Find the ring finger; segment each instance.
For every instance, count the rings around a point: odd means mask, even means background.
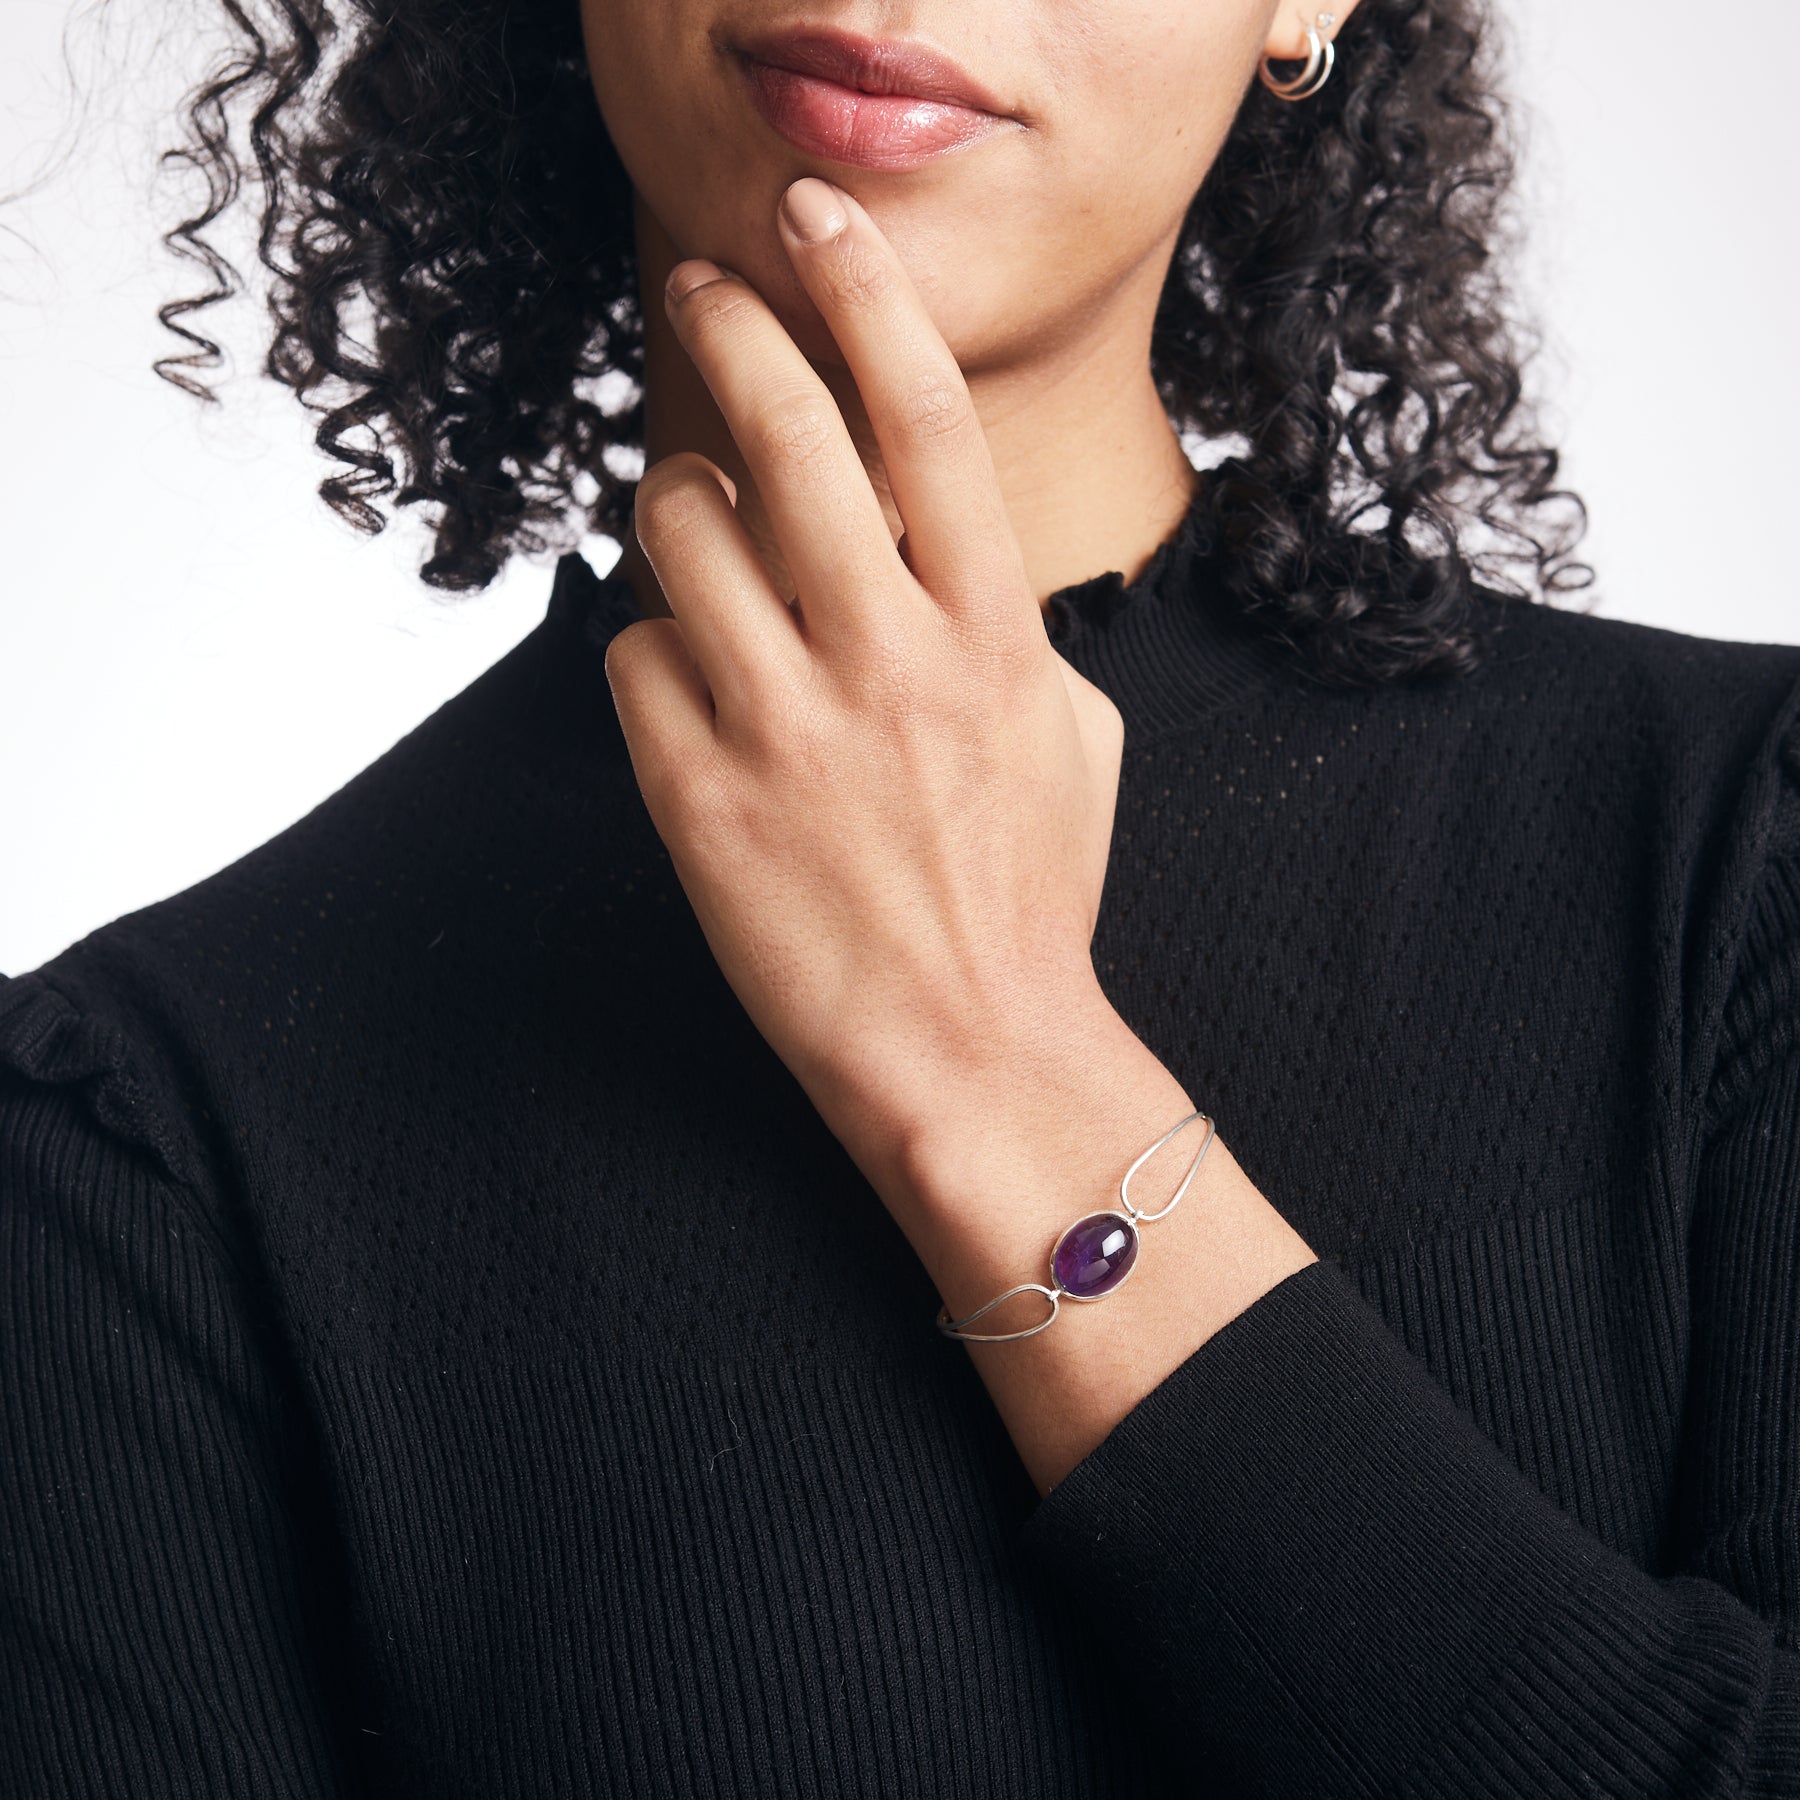
[[[678,452],[653,464],[639,481],[634,504],[634,531],[723,719],[742,707],[759,710],[771,680],[798,665],[805,643],[791,610],[773,586],[714,464],[695,452]]]

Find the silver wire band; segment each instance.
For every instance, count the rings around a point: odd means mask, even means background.
[[[1216,1132],[1215,1122],[1198,1109],[1180,1120],[1137,1157],[1121,1180],[1119,1188],[1120,1203],[1133,1226],[1166,1217],[1182,1199]],[[950,1337],[979,1342],[1005,1342],[1027,1337],[1047,1328],[1057,1318],[1061,1299],[1066,1291],[1056,1284],[1054,1247],[1051,1254],[1051,1286],[1036,1282],[1022,1282],[1000,1294],[958,1321],[948,1320],[947,1307],[941,1304],[934,1322],[941,1333]],[[1206,1135],[1171,1199],[1155,1213],[1142,1212],[1129,1198],[1129,1183],[1138,1170],[1154,1153],[1195,1119],[1205,1119],[1207,1127]],[[997,1334],[978,1334],[963,1329],[1006,1300],[1027,1291],[1039,1293],[1049,1299],[1049,1312],[1043,1320],[1023,1330]],[[1085,1298],[1105,1298],[1103,1294]]]
[[[1202,1112],[1194,1111],[1180,1121],[1140,1155],[1119,1183],[1121,1204],[1133,1221],[1153,1222],[1167,1215],[1182,1198],[1214,1135],[1215,1127],[1213,1120]],[[1168,1203],[1156,1213],[1143,1213],[1129,1200],[1128,1185],[1135,1172],[1157,1150],[1196,1118],[1205,1118],[1207,1125],[1206,1135],[1183,1180]]]

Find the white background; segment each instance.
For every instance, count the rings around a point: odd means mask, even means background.
[[[156,243],[175,196],[154,174],[173,100],[209,55],[206,0],[115,0],[104,26],[78,24],[72,39],[79,117],[61,51],[68,0],[0,0],[0,190],[18,187],[60,141],[72,147],[63,169],[0,222],[0,970],[20,974],[109,918],[179,890],[258,844],[316,804],[508,649],[543,616],[550,568],[518,563],[485,596],[439,598],[415,579],[422,536],[404,525],[367,541],[337,523],[312,494],[325,465],[286,392],[241,373],[210,414],[153,377],[149,363],[166,348],[153,309],[187,279]],[[1504,9],[1525,142],[1528,249],[1521,284],[1548,341],[1535,380],[1572,482],[1590,503],[1595,610],[1685,632],[1764,642],[1800,643],[1800,606],[1781,528],[1799,477],[1800,361],[1792,353],[1795,218],[1784,80],[1787,23],[1771,0],[1750,0],[1722,21],[1667,3],[1629,10],[1518,0]],[[255,303],[238,303],[226,328],[241,371],[256,368]],[[604,570],[617,547],[596,538],[586,552]]]

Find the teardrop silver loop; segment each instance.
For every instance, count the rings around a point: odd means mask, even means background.
[[[1211,1117],[1196,1110],[1179,1122],[1141,1154],[1126,1173],[1120,1184],[1120,1199],[1127,1216],[1135,1223],[1153,1222],[1166,1216],[1182,1199],[1215,1134],[1216,1127]],[[1196,1119],[1205,1119],[1207,1127],[1205,1137],[1172,1198],[1157,1212],[1147,1213],[1140,1210],[1129,1200],[1128,1187],[1132,1176],[1159,1148]]]
[[[1033,1282],[1025,1282],[1005,1291],[960,1320],[950,1321],[947,1316],[947,1306],[941,1304],[936,1319],[937,1328],[947,1336],[982,1342],[1002,1342],[1030,1336],[1048,1327],[1057,1316],[1061,1295],[1059,1290]],[[1001,1334],[977,1334],[961,1329],[1006,1300],[1028,1290],[1044,1295],[1050,1302],[1048,1314],[1042,1321],[1024,1330]]]

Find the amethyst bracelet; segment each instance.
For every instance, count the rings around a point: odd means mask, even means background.
[[[1140,1224],[1164,1218],[1183,1197],[1214,1136],[1214,1122],[1198,1110],[1186,1116],[1147,1149],[1132,1164],[1120,1182],[1121,1211],[1101,1211],[1083,1216],[1064,1229],[1050,1251],[1051,1286],[1029,1281],[1010,1288],[960,1320],[949,1321],[946,1306],[940,1305],[935,1321],[942,1334],[971,1341],[1000,1342],[1031,1336],[1055,1321],[1062,1297],[1085,1301],[1101,1298],[1119,1288],[1137,1262]],[[1154,1152],[1196,1118],[1206,1120],[1206,1135],[1173,1197],[1156,1213],[1143,1213],[1129,1198],[1129,1181]],[[1029,1290],[1047,1297],[1050,1311],[1043,1320],[1024,1330],[999,1334],[976,1334],[962,1329],[1006,1300]]]

